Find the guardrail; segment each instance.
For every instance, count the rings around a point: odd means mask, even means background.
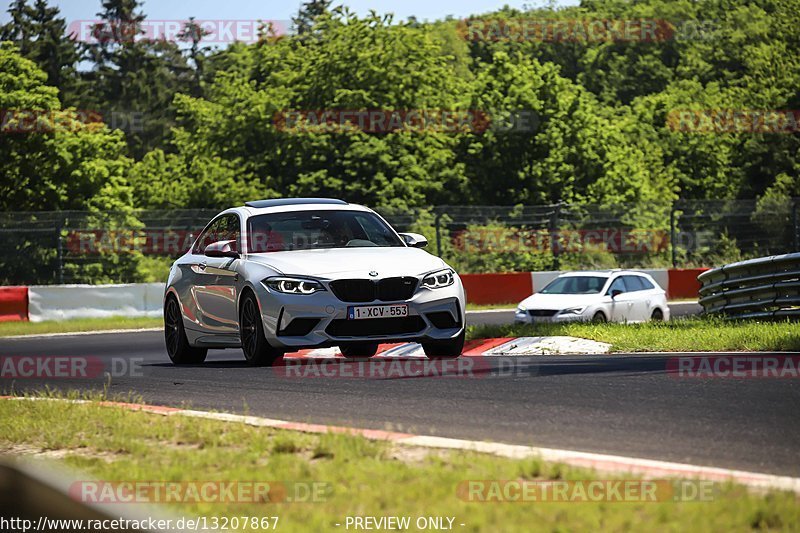
[[[792,253],[748,260],[734,263],[702,273],[697,278],[701,285],[699,303],[703,306],[705,314],[719,314],[734,318],[784,318],[789,317],[800,318],[800,253]]]

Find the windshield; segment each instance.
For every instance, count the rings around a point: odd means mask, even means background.
[[[600,292],[604,286],[608,278],[596,276],[569,276],[555,279],[539,292],[545,294],[596,294]]]
[[[387,224],[373,213],[360,211],[325,210],[263,214],[250,217],[248,223],[248,244],[250,253],[315,249],[357,247],[399,247],[405,245]]]

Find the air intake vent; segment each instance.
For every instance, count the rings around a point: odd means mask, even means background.
[[[320,321],[320,319],[312,318],[295,318],[284,328],[279,332],[278,336],[304,336],[309,334]]]
[[[410,317],[354,320],[341,319],[333,320],[326,329],[327,333],[334,337],[354,337],[385,336],[415,333],[421,331],[425,328],[425,321],[419,316],[408,316]]]
[[[425,315],[435,327],[439,329],[448,329],[458,327],[460,324],[455,320],[450,312],[444,311],[440,311],[438,312],[429,313]]]
[[[551,317],[558,313],[558,311],[556,310],[529,310],[529,315],[533,317]]]

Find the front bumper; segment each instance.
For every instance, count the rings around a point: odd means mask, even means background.
[[[260,284],[253,287],[259,300],[266,338],[273,347],[295,349],[336,345],[352,342],[409,342],[431,340],[446,340],[456,338],[465,328],[465,295],[460,279],[456,276],[454,285],[435,289],[419,288],[410,299],[396,302],[380,301],[365,303],[342,302],[330,290],[320,291],[310,295],[285,294],[267,288]],[[389,319],[347,320],[349,306],[387,305],[408,304],[408,321]],[[450,316],[453,322],[443,324],[436,319]],[[434,322],[448,327],[437,327]],[[298,323],[305,327],[297,328]]]
[[[527,311],[521,312],[516,310],[514,321],[517,324],[551,323],[558,323],[579,322],[591,320],[591,316],[587,316],[585,312],[580,314],[576,314],[572,313],[568,314],[562,314],[558,313],[551,316],[533,316]]]

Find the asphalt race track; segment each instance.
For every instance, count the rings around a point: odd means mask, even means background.
[[[213,350],[203,366],[175,367],[168,362],[160,331],[0,340],[0,356],[86,356],[117,367],[110,388],[111,393],[138,392],[148,403],[220,410],[298,421],[395,430],[424,434],[608,453],[793,476],[800,476],[800,427],[797,412],[800,402],[800,379],[719,379],[680,378],[666,371],[667,356],[645,355],[585,356],[532,356],[509,358],[480,358],[494,365],[513,364],[513,371],[477,373],[470,377],[316,378],[288,377],[284,367],[252,368],[245,365],[240,350]],[[90,379],[0,380],[3,392],[44,388],[44,384],[59,388],[103,389],[103,377]],[[136,361],[136,372],[120,368]]]

